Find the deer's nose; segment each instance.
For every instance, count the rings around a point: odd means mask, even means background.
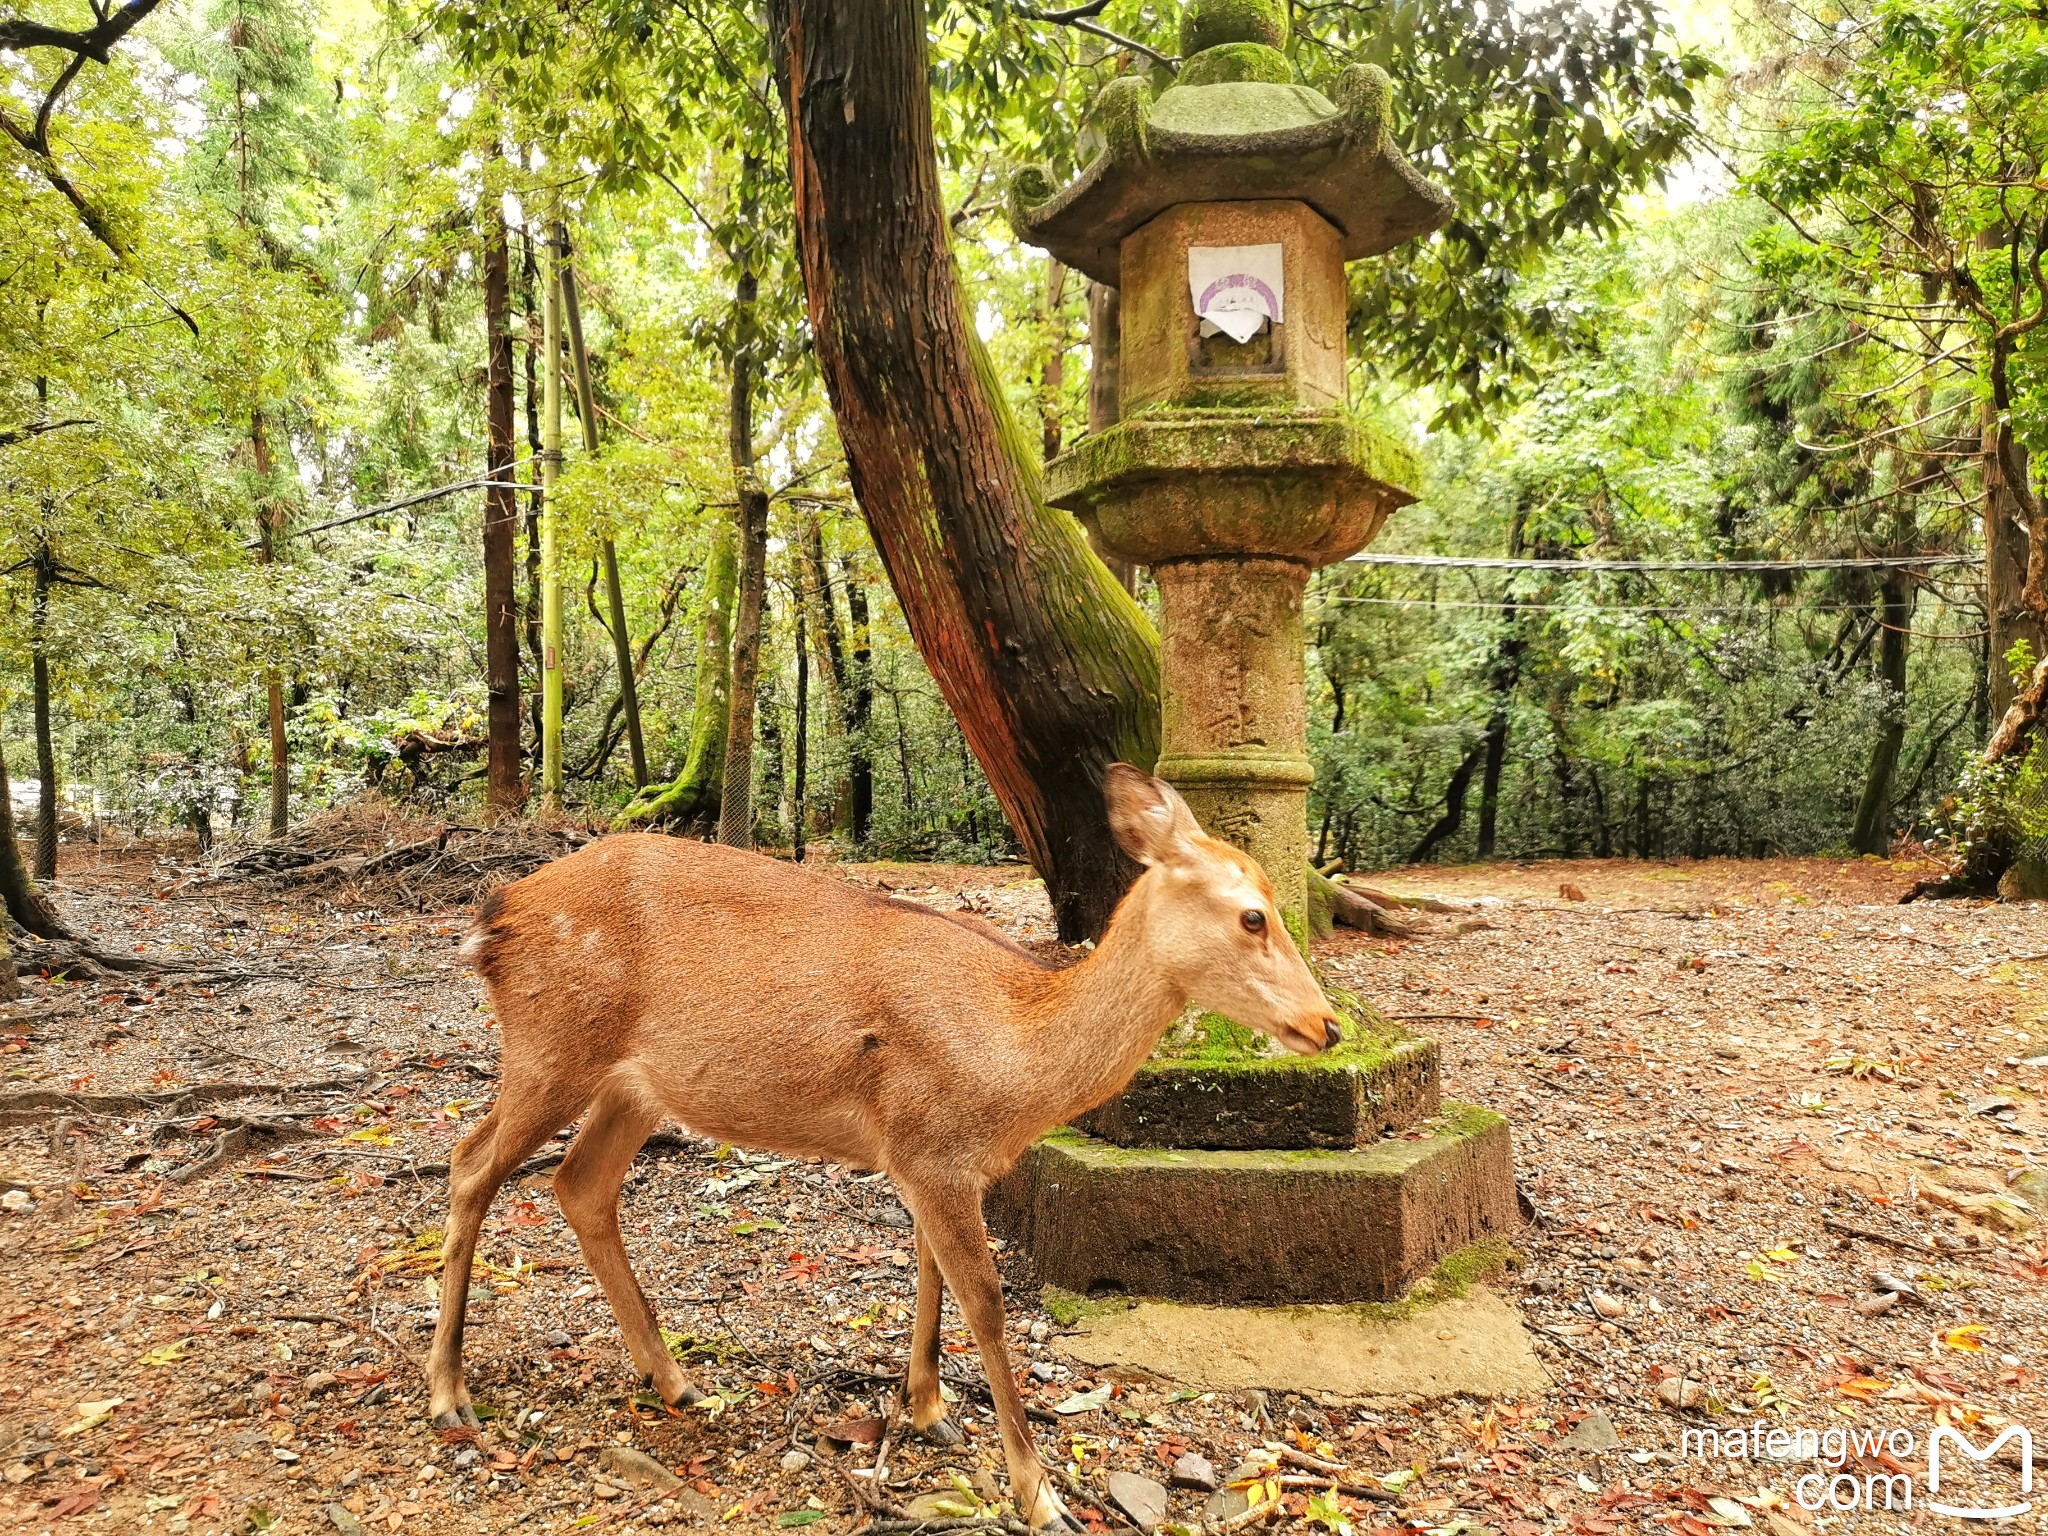
[[[1323,1020],[1324,1028],[1324,1049],[1332,1049],[1338,1046],[1342,1039],[1338,1023],[1334,1017],[1327,1017]]]

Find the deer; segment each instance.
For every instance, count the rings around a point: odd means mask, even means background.
[[[1270,881],[1249,855],[1207,834],[1170,784],[1120,762],[1102,780],[1111,837],[1141,868],[1091,952],[1060,969],[978,919],[875,894],[848,881],[739,849],[646,833],[605,837],[495,892],[483,902],[460,953],[480,976],[502,1037],[499,1091],[491,1111],[452,1150],[440,1314],[426,1368],[434,1424],[478,1426],[461,1367],[464,1317],[478,1232],[499,1185],[543,1143],[581,1114],[583,1122],[554,1178],[555,1195],[643,1380],[673,1407],[703,1395],[668,1350],[622,1244],[618,1198],[632,1159],[663,1120],[732,1145],[886,1172],[913,1221],[916,1267],[914,1321],[902,1399],[914,1431],[942,1445],[963,1440],[940,1393],[942,1293],[950,1287],[987,1371],[1013,1502],[1033,1527],[1076,1529],[1035,1449],[1005,1343],[1003,1293],[983,1227],[982,1196],[1037,1137],[1120,1093],[1190,1003],[1253,1027],[1290,1052],[1313,1056],[1342,1038],[1325,993],[1282,923]]]

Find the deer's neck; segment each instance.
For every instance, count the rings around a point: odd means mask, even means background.
[[[1027,1139],[1102,1103],[1122,1090],[1186,1006],[1188,995],[1165,976],[1157,959],[1146,911],[1126,901],[1095,950],[1076,965],[1048,977],[1042,997],[1029,1012],[1030,1052],[1038,1070],[1026,1096],[1034,1124],[1024,1129]]]

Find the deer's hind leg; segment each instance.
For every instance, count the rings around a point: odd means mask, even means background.
[[[586,1265],[602,1287],[636,1366],[667,1404],[686,1405],[703,1397],[668,1351],[657,1322],[631,1268],[623,1243],[618,1207],[622,1185],[633,1159],[663,1116],[630,1086],[614,1082],[601,1090],[554,1182],[563,1213],[576,1233]]]
[[[926,1438],[941,1445],[958,1445],[965,1436],[947,1413],[940,1384],[942,1355],[939,1332],[944,1286],[940,1269],[921,1224],[917,1225],[915,1243],[918,1265],[915,1318],[906,1379],[906,1391],[913,1427]]]
[[[581,1089],[538,1077],[507,1077],[491,1112],[450,1152],[450,1215],[444,1232],[441,1310],[425,1370],[430,1390],[429,1414],[438,1425],[477,1424],[463,1377],[462,1354],[465,1314],[475,1249],[482,1222],[503,1180],[547,1139],[576,1116],[584,1101]]]

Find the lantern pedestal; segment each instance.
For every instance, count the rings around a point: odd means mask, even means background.
[[[1155,100],[1144,77],[1121,76],[1096,103],[1106,149],[1065,189],[1034,168],[1012,180],[1009,211],[1018,234],[1120,294],[1119,419],[1047,466],[1047,498],[1084,522],[1100,550],[1150,569],[1161,593],[1163,749],[1155,771],[1179,790],[1207,831],[1246,850],[1269,876],[1288,932],[1307,950],[1308,791],[1303,604],[1309,574],[1366,546],[1418,477],[1411,454],[1349,410],[1346,265],[1440,228],[1451,206],[1386,140],[1388,77],[1367,64],[1338,71],[1326,95],[1297,81],[1285,53],[1286,11],[1273,0],[1190,0],[1182,15],[1180,76]],[[1519,1225],[1506,1122],[1492,1112],[1439,1101],[1435,1045],[1368,1018],[1347,1021],[1344,1044],[1314,1059],[1273,1059],[1239,1027],[1211,1017],[1171,1037],[1122,1097],[1035,1146],[989,1200],[990,1221],[1028,1247],[1046,1280],[1070,1290],[1214,1301],[1391,1301],[1458,1247],[1507,1235]]]

